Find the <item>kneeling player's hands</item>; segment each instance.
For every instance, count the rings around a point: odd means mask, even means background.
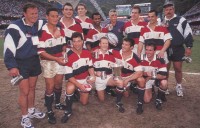
[[[64,66],[66,63],[64,58],[62,57],[58,57],[56,60],[57,63]]]

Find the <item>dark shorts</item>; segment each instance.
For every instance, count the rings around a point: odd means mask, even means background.
[[[39,57],[40,56],[35,56],[25,59],[17,59],[18,68],[20,73],[23,77],[24,79],[28,79],[27,78],[36,76],[40,75],[42,71],[41,68]]]
[[[185,50],[184,46],[177,46],[175,47],[170,47],[168,50],[168,57],[169,61],[182,61],[182,57],[183,58],[185,54]]]

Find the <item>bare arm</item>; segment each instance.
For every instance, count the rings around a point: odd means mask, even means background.
[[[158,54],[158,58],[163,58],[164,56],[165,51],[167,50],[171,43],[171,40],[169,39],[167,40],[165,41],[167,42],[165,42],[163,47]]]

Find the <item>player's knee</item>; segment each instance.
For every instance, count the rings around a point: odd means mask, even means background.
[[[50,95],[55,91],[52,89],[46,89],[45,93],[46,95]]]
[[[167,82],[168,84],[167,80],[161,80],[160,83],[160,88],[164,89],[163,90],[167,89]]]

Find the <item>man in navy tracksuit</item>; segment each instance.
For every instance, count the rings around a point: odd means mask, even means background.
[[[21,125],[25,128],[33,128],[33,126],[30,120],[30,118],[44,118],[46,114],[35,110],[34,106],[35,94],[35,90],[37,79],[39,74],[41,74],[41,69],[39,57],[37,53],[37,46],[39,42],[38,37],[38,30],[40,30],[42,25],[43,25],[43,21],[39,20],[38,22],[38,9],[36,5],[32,3],[28,3],[24,5],[23,9],[23,13],[24,17],[23,18],[16,21],[8,26],[5,33],[4,52],[4,62],[8,70],[11,77],[15,77],[19,75],[23,76],[23,80],[19,83],[19,99],[18,99],[21,111],[22,116]]]
[[[170,62],[173,62],[173,65],[175,73],[175,78],[177,83],[176,86],[177,96],[183,96],[182,83],[182,65],[183,59],[181,59],[185,56],[190,56],[191,54],[191,49],[193,46],[193,42],[192,31],[189,25],[184,17],[177,16],[175,13],[174,3],[171,1],[167,2],[163,5],[165,16],[165,20],[164,18],[165,23],[169,30],[172,36],[172,39],[171,44],[168,50],[168,58]],[[168,68],[169,69],[171,64],[172,63],[169,63]],[[184,48],[184,43],[185,45],[186,48]]]

